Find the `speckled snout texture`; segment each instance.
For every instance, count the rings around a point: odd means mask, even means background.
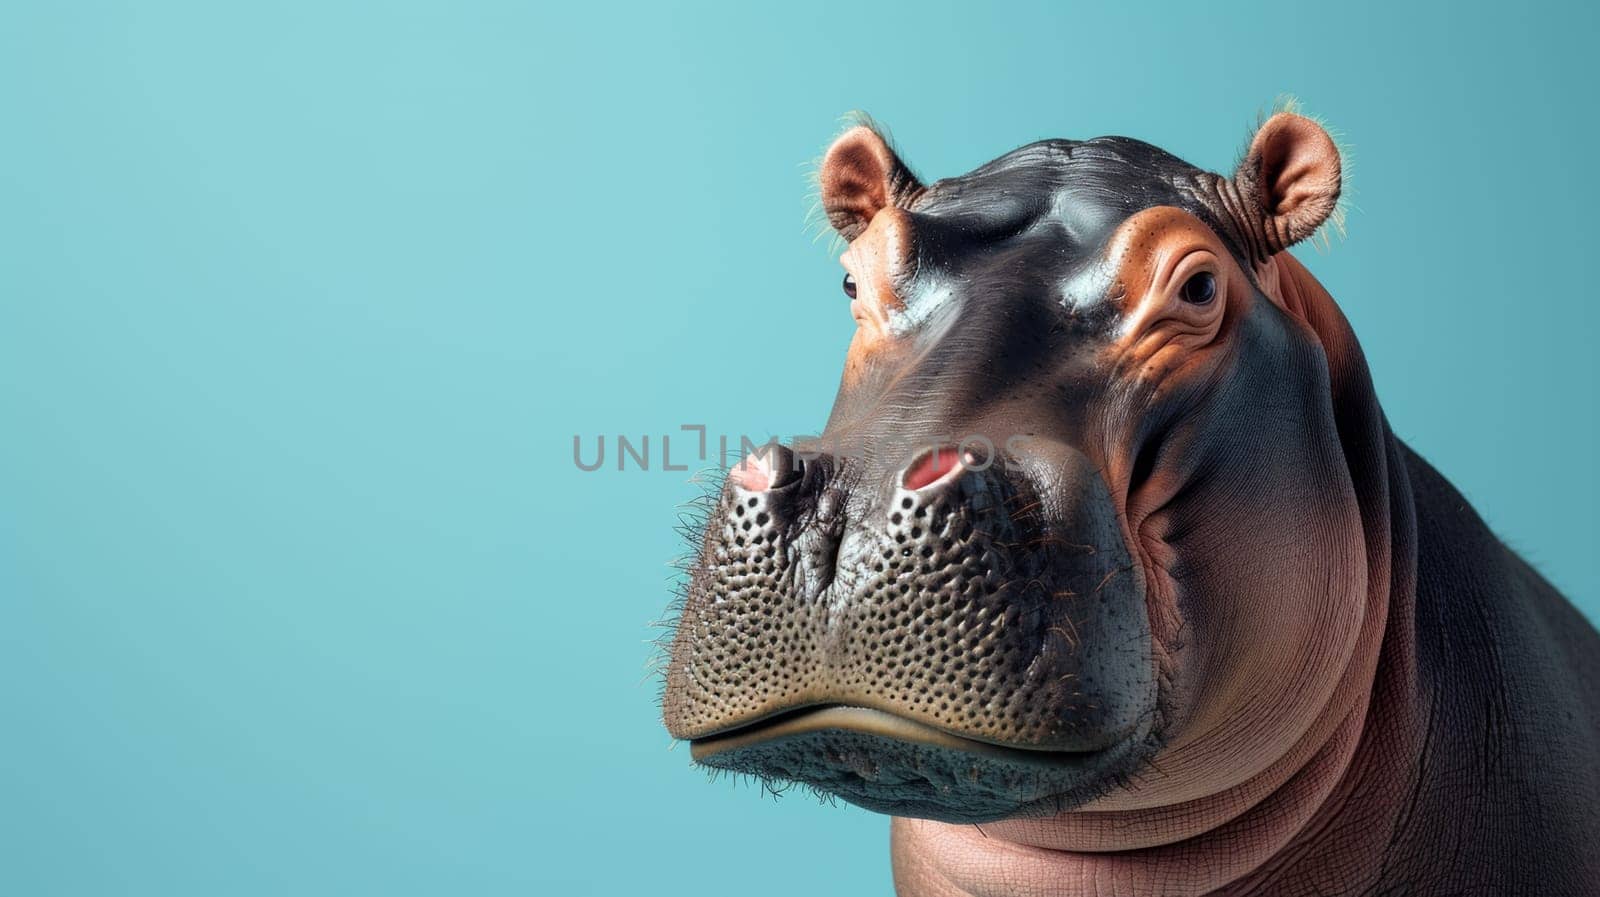
[[[671,650],[664,706],[667,727],[676,738],[699,739],[744,730],[811,707],[865,707],[981,743],[1037,751],[1041,762],[1054,752],[1096,752],[1133,737],[1150,711],[1153,695],[1148,629],[1136,572],[1126,552],[1106,490],[1081,456],[1072,457],[1067,500],[1046,500],[1019,464],[997,460],[985,468],[961,467],[920,490],[906,487],[903,473],[876,477],[826,458],[800,462],[783,450],[784,471],[771,488],[753,492],[729,481],[712,516]],[[848,757],[775,758],[770,748],[739,767],[737,753],[719,763],[753,773],[801,780],[854,800],[846,777],[905,778],[904,746],[882,741],[883,757],[875,758],[870,738]],[[975,780],[986,772],[981,764],[970,769]]]

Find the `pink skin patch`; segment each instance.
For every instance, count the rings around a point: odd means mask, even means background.
[[[736,486],[750,492],[763,492],[770,488],[774,478],[772,469],[764,454],[759,449],[746,457],[730,471],[729,478]]]
[[[962,466],[958,451],[955,447],[945,446],[933,449],[921,456],[908,467],[903,479],[904,488],[911,490],[918,490],[926,488],[947,479],[953,479]]]

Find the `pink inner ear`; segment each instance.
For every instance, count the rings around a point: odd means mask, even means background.
[[[830,222],[847,240],[855,240],[870,223],[876,214],[886,208],[903,205],[921,191],[922,187],[881,136],[869,126],[857,125],[841,135],[825,153],[818,175],[821,202]]]
[[[946,446],[931,451],[918,458],[906,472],[903,482],[905,488],[912,490],[922,489],[937,482],[959,466],[958,452],[955,448]]]
[[[1278,113],[1264,123],[1252,141],[1250,155],[1257,160],[1258,195],[1256,199],[1270,218],[1266,235],[1271,252],[1276,252],[1310,236],[1335,211],[1342,184],[1342,166],[1337,146],[1324,129],[1314,121],[1292,113]]]

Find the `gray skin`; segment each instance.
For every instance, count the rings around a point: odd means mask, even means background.
[[[852,246],[845,259],[861,325],[832,414],[820,439],[764,451],[729,477],[706,524],[670,651],[662,712],[702,765],[806,785],[895,818],[896,887],[904,894],[1063,893],[1397,894],[1600,894],[1600,636],[1550,584],[1499,541],[1448,483],[1390,433],[1355,338],[1332,301],[1285,251],[1332,215],[1340,187],[1337,152],[1318,126],[1283,114],[1264,124],[1232,178],[1221,178],[1129,138],[1034,143],[963,176],[923,186],[873,132],[853,130],[832,148],[821,172],[829,219]],[[952,843],[975,823],[988,840]]]

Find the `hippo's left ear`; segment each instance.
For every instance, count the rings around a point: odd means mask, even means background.
[[[887,207],[903,207],[924,190],[923,186],[878,132],[868,125],[857,125],[837,138],[825,155],[819,173],[821,201],[830,223],[846,240],[854,240],[870,223],[877,212]]]
[[[1243,222],[1250,232],[1262,235],[1267,253],[1272,255],[1312,235],[1335,211],[1342,187],[1342,165],[1336,144],[1320,124],[1309,118],[1286,111],[1274,115],[1259,127],[1232,180],[1243,206],[1242,214],[1254,220]]]

